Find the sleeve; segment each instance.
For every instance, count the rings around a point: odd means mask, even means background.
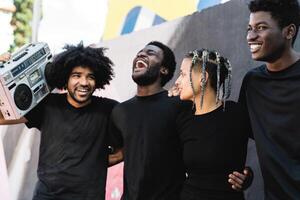
[[[114,149],[118,149],[123,147],[123,139],[122,134],[118,126],[119,120],[118,116],[117,109],[114,108],[112,111],[109,122],[108,132],[109,132],[108,136],[109,141],[109,145],[112,150],[113,148],[112,152]]]
[[[252,131],[250,118],[248,109],[247,100],[247,83],[248,85],[249,74],[245,74],[247,75],[244,77],[240,91],[238,103],[241,105],[242,112],[247,125],[246,127],[248,127],[249,131],[247,133],[250,138],[254,139],[253,137],[253,133]]]
[[[186,101],[178,100],[178,114],[176,120],[176,129],[179,135],[181,135],[181,134],[185,129],[186,124],[190,121],[192,117],[195,110],[193,106],[193,102],[191,101]]]
[[[24,124],[29,128],[36,128],[40,130],[41,130],[41,127],[43,119],[45,107],[47,100],[50,97],[48,96],[40,102],[31,110],[24,116],[27,120],[27,121],[29,121]]]

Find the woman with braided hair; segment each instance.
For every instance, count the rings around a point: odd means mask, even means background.
[[[194,105],[189,114],[193,117],[183,124],[180,136],[183,148],[183,157],[187,174],[181,195],[181,199],[186,200],[229,200],[240,200],[244,199],[242,189],[244,189],[251,178],[244,182],[245,174],[237,172],[242,172],[244,168],[246,158],[248,138],[251,130],[246,113],[236,102],[226,100],[230,96],[231,84],[231,66],[228,60],[215,51],[203,49],[190,52],[186,55],[182,62],[180,75],[177,80],[174,88],[170,91],[171,95],[180,95],[180,100],[192,100]],[[232,182],[237,179],[229,179],[235,175],[242,177],[240,183],[244,188],[237,188]]]

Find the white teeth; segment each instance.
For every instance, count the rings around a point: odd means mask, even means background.
[[[85,93],[89,92],[88,91],[87,89],[78,89],[77,91]]]
[[[147,67],[147,63],[142,60],[138,60],[136,63],[136,67],[141,67],[141,64],[143,67]]]
[[[254,52],[260,49],[262,45],[260,44],[251,44],[249,45],[250,47],[251,52]]]

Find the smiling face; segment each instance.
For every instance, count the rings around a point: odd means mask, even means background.
[[[152,45],[148,45],[140,51],[135,58],[133,62],[132,77],[133,80],[139,85],[146,86],[144,85],[149,85],[153,83],[159,79],[162,66],[163,56],[163,52],[159,47]]]
[[[280,58],[284,52],[286,48],[287,44],[287,40],[285,39],[284,30],[279,27],[278,23],[274,20],[269,12],[262,11],[258,11],[250,14],[250,18],[248,27],[247,32],[247,39],[253,59],[258,61],[273,62]]]
[[[95,89],[96,82],[94,74],[89,67],[84,67],[78,66],[73,68],[72,72],[70,74],[67,85],[67,91],[68,91],[67,95],[67,99],[70,104],[75,107],[82,107],[90,103],[91,101],[91,97]]]

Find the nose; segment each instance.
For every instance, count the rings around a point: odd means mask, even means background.
[[[258,36],[258,35],[255,30],[249,30],[247,33],[247,38],[246,36],[247,40],[247,41],[251,41],[255,40]]]
[[[146,56],[146,52],[142,51],[138,52],[138,53],[136,57],[142,57]]]
[[[180,76],[176,79],[175,83],[175,87],[177,87],[177,89],[180,83],[181,76]]]
[[[80,80],[80,84],[85,86],[88,85],[88,79],[85,77],[81,77]]]

